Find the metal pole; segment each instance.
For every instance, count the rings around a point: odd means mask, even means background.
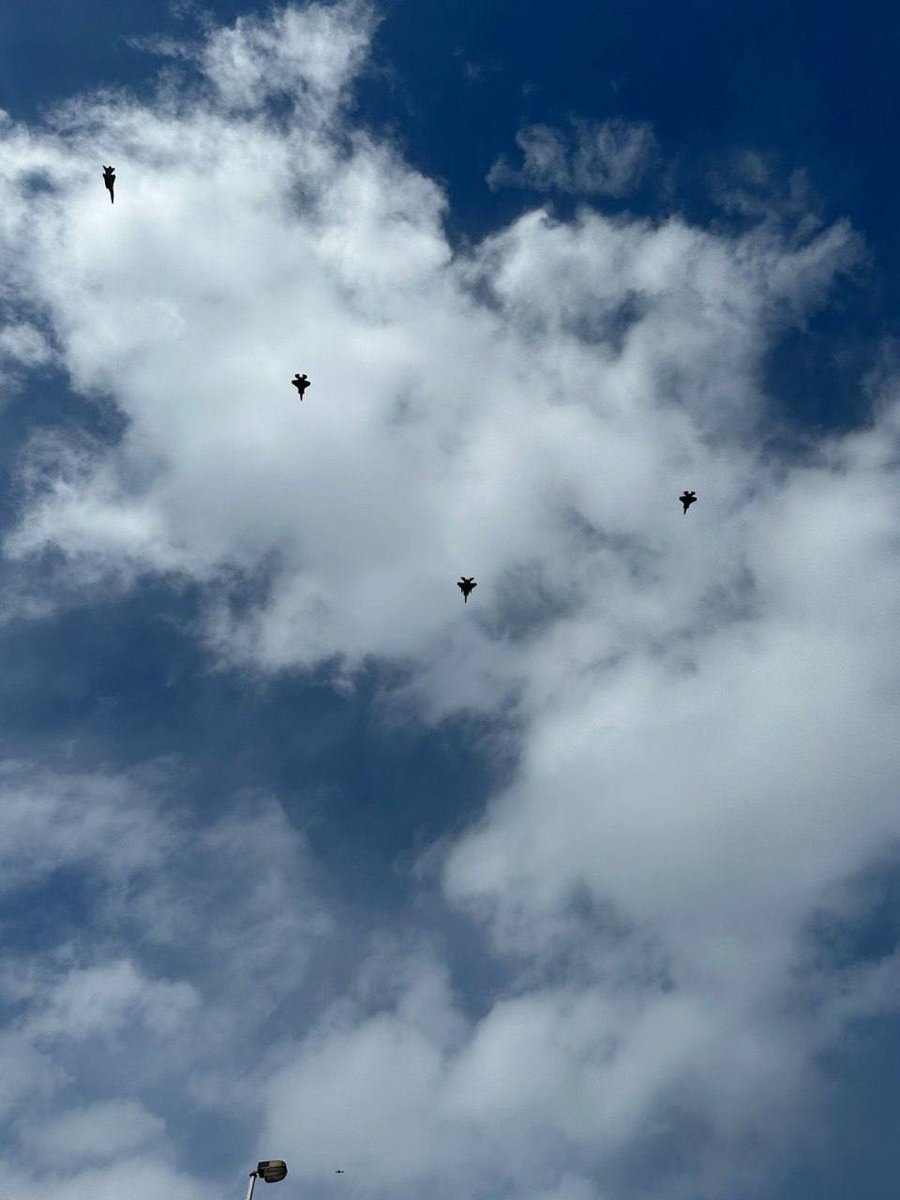
[[[247,1190],[246,1200],[252,1200],[254,1188],[257,1177],[257,1172],[255,1171],[250,1173],[248,1191]]]

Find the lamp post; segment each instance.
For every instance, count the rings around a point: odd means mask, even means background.
[[[266,1160],[258,1162],[256,1169],[250,1173],[248,1190],[246,1200],[252,1200],[256,1179],[260,1176],[266,1183],[274,1183],[283,1180],[288,1173],[286,1163],[282,1160]]]

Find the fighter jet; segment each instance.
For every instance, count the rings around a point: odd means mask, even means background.
[[[698,499],[694,491],[686,490],[679,498],[683,505],[683,512],[686,513],[690,505]]]
[[[336,1169],[334,1173],[338,1174],[342,1174],[346,1172],[342,1169]]]
[[[473,577],[461,577],[461,578],[457,585],[463,593],[464,602],[467,603],[468,596],[477,585]]]
[[[298,372],[293,378],[291,382],[297,388],[301,401],[302,401],[305,391],[310,385],[310,382],[305,373],[301,376]]]
[[[103,175],[104,183],[109,192],[111,203],[114,203],[114,201],[115,167],[103,165]]]

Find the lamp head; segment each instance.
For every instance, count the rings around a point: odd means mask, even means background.
[[[283,1160],[265,1160],[259,1162],[257,1166],[257,1174],[267,1183],[279,1182],[285,1178],[288,1172],[286,1164]]]

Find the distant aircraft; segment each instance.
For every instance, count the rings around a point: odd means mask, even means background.
[[[468,596],[477,585],[473,577],[461,577],[461,578],[457,585],[463,593],[464,602],[467,603]]]
[[[305,391],[310,385],[310,382],[305,373],[301,376],[298,372],[293,378],[291,382],[297,388],[301,401],[302,401]]]
[[[103,173],[104,183],[110,194],[111,203],[114,203],[114,192],[113,192],[115,181],[115,167],[103,165]]]
[[[696,494],[692,491],[686,490],[679,498],[683,505],[683,512],[686,513],[690,505],[697,500]]]
[[[342,1174],[346,1172],[342,1169],[338,1169],[334,1172],[337,1174]]]

